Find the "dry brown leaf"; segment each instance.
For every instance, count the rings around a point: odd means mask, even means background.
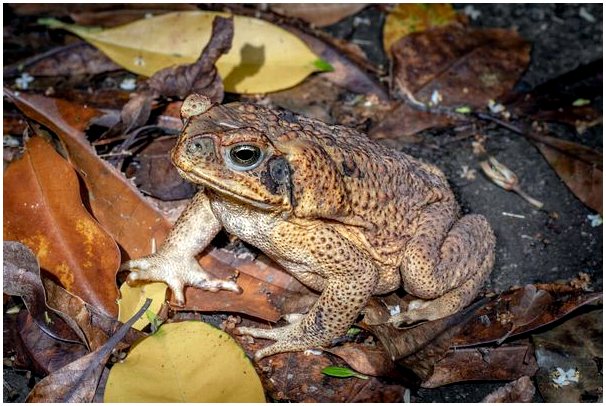
[[[330,72],[321,73],[321,75],[337,85],[356,93],[375,96],[380,100],[388,100],[388,96],[384,88],[372,77],[326,42],[293,27],[289,26],[284,26],[284,28],[297,36],[307,44],[315,54],[329,63],[334,70]]]
[[[36,384],[26,399],[27,402],[91,402],[95,394],[98,382],[111,352],[131,329],[131,325],[143,314],[151,302],[149,299],[142,308],[129,322],[124,324],[103,346],[76,361],[71,363],[49,375]]]
[[[338,22],[345,18],[357,13],[368,5],[363,3],[348,4],[344,3],[334,4],[325,3],[317,4],[310,3],[306,4],[287,3],[285,4],[278,3],[270,5],[270,9],[274,12],[285,16],[298,18],[318,27],[324,27]]]
[[[27,353],[27,357],[34,371],[43,376],[47,375],[75,361],[89,353],[88,349],[84,345],[59,341],[53,338],[40,329],[39,325],[33,321],[31,314],[24,310],[19,315],[17,321],[17,327],[20,340]]]
[[[404,386],[394,385],[387,384],[372,376],[366,380],[354,378],[346,379],[331,377],[322,374],[321,370],[339,362],[339,358],[323,353],[319,355],[306,355],[303,351],[279,354],[263,360],[255,366],[263,382],[263,386],[270,397],[276,401],[305,402],[329,402],[333,403],[350,402],[402,402],[404,395]],[[242,343],[250,357],[255,350],[261,348],[267,340],[256,340],[255,344]]]
[[[154,139],[151,143],[140,151],[137,155],[133,157],[134,166],[134,180],[140,190],[147,195],[166,201],[178,200],[190,198],[195,194],[196,190],[194,185],[184,180],[178,173],[171,160],[169,155],[178,138],[173,136],[171,137],[162,137]]]
[[[457,122],[456,118],[447,115],[418,110],[405,103],[397,104],[393,110],[385,115],[384,119],[377,121],[376,125],[371,128],[369,132],[369,137],[376,139],[391,139],[396,138],[404,142],[413,143],[422,141],[422,138],[418,135],[420,132],[430,128],[440,128],[455,124]]]
[[[394,59],[394,81],[401,91],[416,98],[420,102],[427,104],[432,100],[432,95],[437,91],[441,96],[441,104],[450,107],[467,106],[473,108],[485,108],[490,99],[497,100],[511,89],[528,65],[529,59],[530,45],[514,31],[501,29],[469,29],[456,25],[448,26],[411,34],[396,42],[392,48]]]
[[[552,303],[553,299],[548,292],[541,290],[537,290],[535,286],[528,284],[523,289],[523,293],[515,297],[510,304],[511,319],[511,327],[508,333],[497,341],[497,344],[500,344],[508,338],[512,332],[521,327],[528,325],[541,316],[546,310],[548,305]]]
[[[394,375],[395,365],[389,356],[381,346],[371,346],[355,343],[345,343],[345,344],[327,349],[326,351],[339,357],[345,362],[354,370],[365,375],[378,376],[387,376]]]
[[[56,309],[74,321],[83,333],[86,338],[87,346],[94,351],[103,345],[122,325],[116,318],[110,317],[98,311],[78,297],[73,295],[57,284],[51,279],[43,277],[42,279],[47,295],[49,305]],[[139,339],[145,337],[145,334],[135,329],[130,329],[123,339],[123,347],[130,345]]]
[[[209,42],[203,49],[196,62],[192,64],[175,66],[163,69],[157,72],[148,80],[148,84],[155,94],[167,97],[176,96],[183,99],[188,95],[194,93],[202,94],[210,98],[213,102],[220,103],[223,99],[224,90],[223,83],[215,65],[218,59],[230,50],[234,34],[234,25],[233,18],[225,18],[218,16],[213,19],[212,32]]]
[[[494,348],[488,347],[457,349],[450,350],[443,359],[439,360],[434,367],[432,374],[424,380],[421,386],[427,388],[434,388],[456,382],[469,381],[508,380],[516,379],[525,375],[533,376],[538,368],[531,346],[527,344],[520,345],[504,346]]]
[[[77,24],[83,25],[107,27],[113,27],[125,24],[144,18],[148,15],[159,15],[180,10],[184,11],[189,10],[197,10],[196,6],[192,4],[185,4],[173,3],[164,5],[160,4],[144,4],[147,8],[127,9],[113,9],[106,11],[102,10],[94,11],[95,10],[88,11],[80,9],[73,10],[69,15]],[[132,7],[132,4],[122,4],[127,7]],[[118,6],[116,3],[114,6]]]
[[[526,403],[531,402],[536,390],[531,380],[528,376],[523,376],[492,392],[483,399],[481,403]]]
[[[43,76],[62,76],[93,75],[121,69],[121,67],[113,62],[97,49],[85,42],[78,42],[68,45],[52,49],[51,50],[31,57],[18,63],[4,68],[4,77],[18,76],[22,72],[26,72],[35,77]]]
[[[34,137],[27,142],[24,156],[10,165],[4,173],[4,239],[21,241],[35,252],[42,268],[54,275],[66,288],[108,314],[117,315],[116,300],[118,296],[115,275],[120,263],[120,253],[114,241],[87,212],[81,200],[78,179],[72,168],[55,150],[49,143],[40,137]]]
[[[489,303],[477,311],[472,319],[462,327],[462,331],[453,339],[452,346],[457,347],[485,344],[497,341],[510,332],[514,315],[511,311],[512,303],[520,303],[522,298],[525,294],[525,289],[517,288],[496,297]],[[511,332],[510,337],[537,329],[558,320],[582,306],[593,303],[602,297],[602,293],[589,293],[572,287],[568,285],[548,284],[537,284],[535,289],[549,292],[550,303],[539,303],[539,312],[535,314],[529,313],[526,317],[533,320],[523,325],[519,321],[517,327]]]
[[[12,241],[4,241],[3,246],[3,293],[14,296],[20,296],[34,321],[43,332],[56,339],[84,344],[85,340],[76,324],[69,324],[56,314],[55,310],[47,305],[44,288],[40,278],[40,271],[38,263],[32,251],[23,244]]]
[[[534,132],[529,135],[539,150],[559,176],[575,195],[587,206],[601,214],[603,213],[603,176],[602,163],[603,157],[601,153],[579,144]]]
[[[94,216],[98,220],[130,258],[137,258],[151,253],[153,238],[159,244],[164,238],[171,226],[161,215],[134,187],[119,171],[98,157],[83,133],[92,119],[102,115],[101,111],[62,100],[32,94],[16,93],[5,90],[17,106],[27,116],[51,129],[61,140],[68,154],[68,158],[80,174],[88,190],[90,207]]]

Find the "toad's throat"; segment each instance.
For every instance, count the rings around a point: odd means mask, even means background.
[[[195,184],[210,188],[215,192],[231,199],[249,204],[262,210],[270,210],[275,209],[275,206],[247,197],[226,188],[225,186],[218,183],[213,179],[206,175],[206,177],[204,172],[194,169],[188,172],[184,171],[178,167],[176,167],[181,177]]]

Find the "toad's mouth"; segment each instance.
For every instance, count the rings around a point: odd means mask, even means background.
[[[181,177],[192,183],[210,188],[215,192],[234,200],[246,203],[262,210],[270,210],[275,208],[274,206],[246,196],[226,188],[224,184],[220,184],[203,172],[195,169],[188,172],[184,171],[178,167],[176,167]]]

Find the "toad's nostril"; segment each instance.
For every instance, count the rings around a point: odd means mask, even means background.
[[[212,140],[209,138],[197,138],[192,140],[187,147],[187,153],[194,155],[214,155],[214,148]]]

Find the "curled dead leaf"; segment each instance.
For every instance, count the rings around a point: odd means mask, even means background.
[[[21,243],[12,241],[4,241],[3,246],[3,293],[21,297],[32,318],[41,330],[45,333],[56,339],[74,343],[86,343],[85,338],[75,323],[71,323],[68,318],[67,323],[56,310],[48,306],[44,289],[40,276],[38,261],[31,250]]]

